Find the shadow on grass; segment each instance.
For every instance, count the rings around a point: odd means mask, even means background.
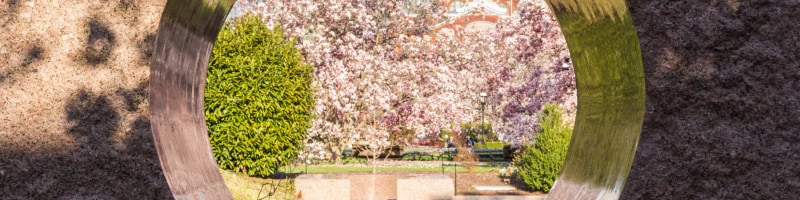
[[[294,179],[303,174],[307,174],[304,172],[277,172],[279,173],[275,173],[267,177],[260,177],[260,178],[279,179]]]
[[[53,143],[65,145],[53,147],[39,144],[19,145],[0,145],[0,184],[0,197],[12,199],[172,199],[171,194],[162,172],[152,139],[149,118],[145,115],[134,116],[132,122],[124,123],[125,114],[113,100],[121,97],[80,90],[69,99],[64,109],[66,123],[71,126],[63,133],[71,137],[73,141],[58,141]],[[15,134],[37,134],[35,133],[11,133]]]
[[[0,18],[0,27],[5,27],[7,24],[15,19],[20,7],[19,0],[7,0],[9,1],[5,1],[6,7],[4,10],[0,10],[0,14],[2,14],[3,18]]]
[[[148,34],[141,39],[141,40],[137,42],[137,48],[140,54],[138,60],[139,63],[149,66],[150,64],[150,60],[152,56],[153,52],[154,40],[155,42],[156,33],[154,32]]]
[[[82,61],[96,68],[99,65],[108,61],[114,49],[117,45],[117,42],[115,34],[108,26],[98,18],[92,17],[85,23],[88,30],[88,34],[85,46],[83,52],[81,53]]]
[[[7,80],[16,76],[22,76],[26,74],[32,73],[37,71],[37,69],[30,66],[34,63],[41,60],[45,52],[45,50],[39,45],[35,45],[28,49],[24,58],[18,66],[14,67],[10,67],[0,72],[0,84],[5,83]]]

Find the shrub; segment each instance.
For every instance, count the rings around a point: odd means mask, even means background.
[[[514,165],[518,168],[517,175],[529,186],[534,190],[540,190],[548,193],[557,177],[564,162],[571,136],[572,129],[566,121],[562,119],[562,109],[557,105],[549,104],[544,107],[540,114],[540,127],[535,142],[531,145],[526,146],[521,155],[514,160]]]
[[[303,146],[306,131],[310,126],[313,102],[313,93],[310,87],[312,76],[312,67],[303,63],[300,55],[293,42],[285,40],[284,33],[277,26],[272,30],[266,27],[258,17],[248,15],[237,19],[223,27],[215,44],[209,66],[205,98],[205,114],[212,148],[217,162],[221,168],[244,172],[250,175],[269,176],[278,167],[286,164],[295,158]]]
[[[486,122],[484,125],[485,130],[482,130],[481,123],[475,123],[469,123],[461,125],[461,137],[463,138],[458,138],[466,142],[467,138],[465,137],[468,136],[473,139],[477,144],[480,140],[487,141],[493,141],[497,139],[496,134],[492,130],[492,124]],[[485,134],[482,134],[482,131],[485,131]]]
[[[469,150],[465,147],[457,144],[456,149],[456,154],[453,160],[459,162],[477,162],[478,158],[473,152]]]

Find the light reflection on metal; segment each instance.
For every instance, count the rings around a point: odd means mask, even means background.
[[[150,106],[151,127],[155,145],[163,171],[172,193],[176,199],[233,199],[224,182],[212,154],[207,132],[203,108],[204,92],[208,61],[215,41],[222,25],[235,0],[169,0],[164,9],[155,42],[151,69],[149,102]]]
[[[645,82],[640,47],[636,31],[624,0],[546,0],[558,19],[568,45],[577,82],[578,104],[574,131],[565,162],[558,179],[548,195],[548,199],[618,199],[629,172],[636,150],[643,121],[645,106]]]
[[[562,172],[547,199],[613,199],[618,198],[628,174],[635,153],[644,114],[644,78],[639,43],[625,0],[547,0],[557,17],[567,40],[578,84],[578,110],[572,140]],[[169,0],[166,5],[155,42],[151,69],[150,106],[153,136],[161,164],[173,195],[178,199],[228,199],[232,198],[221,177],[210,149],[203,111],[203,95],[208,62],[213,44],[222,25],[235,0]]]

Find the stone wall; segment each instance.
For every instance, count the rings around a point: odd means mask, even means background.
[[[640,38],[645,70],[647,99],[644,125],[633,167],[623,192],[623,199],[800,199],[800,96],[800,0],[715,0],[707,1],[685,0],[630,0],[629,4]]]

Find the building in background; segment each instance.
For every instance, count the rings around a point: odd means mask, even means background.
[[[492,30],[499,19],[503,17],[509,16],[517,12],[517,5],[520,0],[442,0],[444,5],[446,5],[448,9],[446,15],[448,18],[447,22],[437,25],[434,29],[435,32],[444,31],[453,31],[457,34],[463,31]]]

